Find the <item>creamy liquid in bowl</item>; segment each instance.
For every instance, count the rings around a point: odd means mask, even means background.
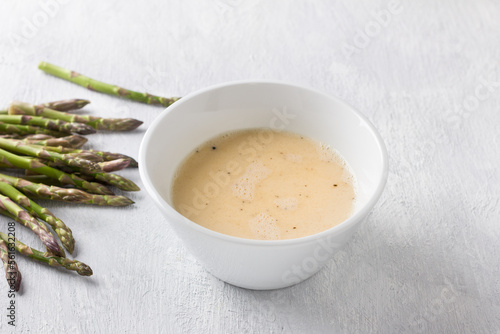
[[[253,129],[226,133],[210,140],[200,146],[187,157],[177,170],[172,189],[173,206],[180,213],[197,224],[224,234],[251,239],[276,240],[297,238],[315,234],[337,225],[348,218],[352,214],[355,197],[354,178],[342,157],[334,150],[313,140],[292,133],[263,129]]]

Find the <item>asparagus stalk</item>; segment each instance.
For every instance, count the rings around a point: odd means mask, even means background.
[[[90,103],[90,101],[82,99],[70,99],[66,100],[54,101],[52,102],[44,103],[37,105],[40,107],[46,107],[54,110],[61,111],[68,111],[77,110],[82,108],[85,106]],[[0,115],[4,115],[8,114],[8,110],[0,110]]]
[[[39,183],[34,183],[24,179],[7,175],[0,174],[0,181],[8,183],[16,188],[28,196],[35,198],[54,200],[76,203],[99,205],[100,206],[125,206],[135,203],[125,196],[109,195],[100,195],[88,193],[79,189],[69,188],[64,188],[56,186],[51,186]]]
[[[56,120],[43,117],[36,116],[22,115],[0,115],[0,122],[9,124],[26,125],[32,125],[37,126],[51,130],[53,130],[70,134],[72,132],[80,134],[92,134],[96,132],[94,128],[88,125],[81,123],[71,123],[60,120]]]
[[[113,161],[119,159],[123,159],[129,161],[128,167],[138,167],[138,162],[131,157],[123,154],[103,151],[91,150],[74,149],[62,147],[46,147],[46,149],[52,151],[60,153],[90,153],[100,156],[94,160],[89,157],[88,159],[92,161],[98,162],[107,161]]]
[[[76,271],[79,275],[86,276],[91,276],[93,273],[91,268],[87,265],[81,262],[76,260],[72,260],[64,257],[53,256],[49,256],[20,242],[19,240],[15,239],[15,249],[21,254],[28,257],[38,261],[43,262],[53,267],[63,267],[68,270]],[[4,241],[8,240],[8,236],[0,231],[0,238],[4,240]]]
[[[125,168],[130,164],[130,160],[120,159],[110,161],[96,162],[102,172],[111,173],[109,172],[117,171],[121,170]],[[91,171],[83,169],[77,169],[69,167],[63,164],[53,162],[44,160],[37,160],[49,166],[56,168],[60,170],[68,173],[77,172],[82,172],[88,175]],[[5,165],[0,162],[0,168],[12,168],[12,166]],[[39,175],[34,173],[33,175]]]
[[[73,174],[69,174],[48,166],[32,159],[21,157],[0,148],[0,162],[19,168],[30,170],[37,173],[45,175],[51,178],[55,179],[64,184],[75,186],[81,189],[83,189],[95,194],[104,195],[114,195],[113,192],[103,185],[95,182],[88,182]]]
[[[76,72],[62,68],[46,62],[41,62],[38,67],[41,70],[47,73],[74,83],[84,87],[90,90],[125,98],[139,102],[167,107],[169,106],[179,99],[178,97],[168,98],[153,95],[146,93],[141,93],[133,91],[113,85],[101,82],[82,75]]]
[[[106,184],[114,186],[124,191],[139,191],[140,189],[134,182],[122,176],[115,174],[111,173],[93,172],[85,171],[87,170],[82,170],[82,174],[90,176],[95,180],[102,182]]]
[[[69,122],[73,122],[84,123],[98,130],[123,131],[133,130],[139,126],[144,122],[130,118],[104,118],[86,115],[79,115],[58,111],[41,106],[32,105],[24,102],[15,101],[10,104],[8,112],[11,115],[23,115],[42,116],[48,118],[57,119]]]
[[[0,193],[8,197],[13,201],[19,204],[33,216],[40,218],[51,226],[59,237],[64,247],[71,253],[73,253],[75,242],[70,228],[66,226],[64,222],[51,213],[48,209],[42,207],[30,199],[14,187],[6,182],[0,182]]]
[[[9,134],[23,136],[21,135],[40,134],[44,134],[49,135],[55,137],[63,137],[68,135],[68,133],[52,130],[36,126],[26,125],[11,124],[0,122],[0,134]]]
[[[122,159],[115,159],[117,160],[99,162],[95,163],[101,168],[102,172],[109,173],[115,171],[121,170],[125,168],[130,164],[130,160]],[[86,169],[82,169],[72,168],[67,166],[63,164],[47,161],[43,161],[39,160],[41,162],[51,167],[53,167],[69,173],[74,172],[78,172],[82,174],[91,175],[93,172]],[[8,166],[2,166],[0,161],[0,167],[11,168]]]
[[[31,135],[26,137],[19,140],[27,144],[31,144],[33,145],[62,147],[75,149],[79,148],[85,144],[89,140],[82,136],[77,135],[73,135],[64,137],[56,138],[51,136],[43,135]]]
[[[29,182],[40,183],[51,186],[55,186],[63,188],[66,188],[68,185],[59,181],[59,180],[46,176],[47,175],[32,173],[34,174],[28,174],[29,170],[25,170],[26,174],[22,176],[23,179],[29,181]]]
[[[107,161],[97,152],[98,151],[67,148],[59,146],[45,146],[44,148],[45,150],[59,153],[64,154],[73,154],[81,159],[83,159],[96,163]]]
[[[53,167],[61,170],[68,173],[72,173],[74,172],[79,173],[80,177],[89,181],[93,181],[97,180],[106,184],[114,186],[124,191],[139,191],[140,189],[134,182],[124,177],[119,175],[106,172],[99,172],[91,170],[85,168],[71,167],[66,166],[59,163],[45,162],[47,166]],[[100,164],[106,164],[111,162],[103,162]],[[127,164],[130,162],[126,161],[124,162]],[[108,168],[108,165],[105,165],[105,168]],[[43,163],[43,161],[37,160]]]
[[[128,167],[138,168],[138,163],[136,160],[129,156],[122,154],[103,151],[91,150],[86,150],[87,152],[96,154],[100,156],[105,160],[103,161],[113,161],[119,159],[129,160],[129,164]],[[74,152],[67,152],[70,153],[79,153],[75,150],[71,150]]]
[[[9,285],[9,287],[15,291],[19,291],[20,285],[22,280],[22,276],[19,270],[15,261],[9,257],[9,249],[6,241],[0,238],[0,256],[3,263],[7,281]]]
[[[61,111],[66,111],[77,110],[82,108],[91,102],[89,100],[81,99],[69,99],[67,100],[63,100],[45,103],[38,105],[40,106],[49,108],[54,110]]]
[[[26,144],[21,141],[14,139],[0,138],[0,147],[11,152],[14,152],[26,155],[61,163],[70,166],[85,168],[97,171],[100,171],[100,167],[93,162],[86,159],[82,159],[81,156],[76,153],[61,154],[57,152],[47,150],[42,146]]]
[[[15,203],[9,198],[0,194],[0,209],[11,214],[8,216],[25,226],[29,228],[36,234],[51,253],[60,256],[65,256],[64,250],[60,247],[55,238],[49,231],[45,225],[37,220],[31,215],[27,211],[23,210],[20,206]]]

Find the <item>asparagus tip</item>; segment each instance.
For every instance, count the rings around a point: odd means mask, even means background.
[[[16,263],[15,265],[15,271],[11,271],[8,273],[9,275],[7,279],[9,285],[11,289],[13,289],[17,292],[19,291],[21,284],[22,279],[22,275],[20,271],[18,270],[17,265]]]
[[[93,272],[91,268],[87,265],[81,262],[78,265],[77,273],[82,276],[92,276],[93,274]]]

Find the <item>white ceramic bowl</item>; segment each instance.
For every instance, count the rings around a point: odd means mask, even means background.
[[[184,97],[158,116],[148,130],[141,144],[139,158],[140,174],[147,191],[172,227],[187,247],[205,268],[215,276],[234,285],[251,289],[272,289],[286,287],[307,279],[319,270],[348,240],[376,203],[386,183],[388,168],[387,153],[381,137],[367,119],[338,99],[310,89],[277,82],[233,82],[210,87]],[[198,145],[215,136],[228,131],[248,128],[268,128],[291,131],[325,143],[338,150],[347,161],[357,180],[357,202],[353,215],[341,224],[318,234],[296,239],[271,241],[246,239],[225,235],[205,228],[185,218],[172,207],[171,190],[173,176],[180,163]]]

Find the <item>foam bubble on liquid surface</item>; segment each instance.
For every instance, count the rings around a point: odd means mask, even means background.
[[[264,179],[270,174],[272,170],[268,168],[260,161],[257,161],[250,164],[247,168],[242,176],[233,186],[233,195],[243,200],[251,201],[254,197],[255,187],[258,183]]]
[[[324,143],[320,143],[318,151],[319,157],[320,155],[320,160],[339,164],[343,170],[341,177],[341,181],[345,183],[353,186],[355,197],[354,203],[356,203],[358,187],[356,179],[354,175],[353,171],[350,166],[337,150]]]
[[[274,204],[283,210],[293,210],[297,209],[298,205],[298,199],[294,197],[289,197],[291,198],[279,198],[274,201]]]
[[[277,220],[273,217],[265,213],[260,213],[256,215],[256,216],[249,220],[249,226],[252,232],[256,238],[263,240],[277,240],[281,239],[281,233],[277,223]]]
[[[320,160],[328,162],[334,162],[340,164],[343,168],[345,164],[345,162],[341,157],[339,153],[328,145],[323,143],[320,143],[318,150],[318,152]]]

